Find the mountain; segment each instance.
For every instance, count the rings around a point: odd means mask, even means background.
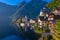
[[[24,5],[28,3],[25,1],[23,1],[17,4],[17,9],[22,7]]]
[[[9,16],[13,14],[16,10],[16,6],[6,5],[8,4],[2,3],[0,1],[0,38],[7,35],[14,33],[15,29],[15,28],[10,25],[10,20]]]
[[[24,17],[25,15],[29,17],[27,18],[31,18],[35,19],[39,13],[42,8],[45,7],[46,3],[47,5],[47,2],[40,0],[31,0],[30,2],[22,6],[22,8],[18,8],[15,14],[18,15],[20,16],[18,17]]]

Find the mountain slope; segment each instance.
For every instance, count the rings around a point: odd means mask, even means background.
[[[49,2],[46,6],[47,8],[52,10],[53,9],[57,7],[60,7],[60,0],[51,0],[51,2]]]
[[[24,17],[26,14],[28,17],[29,18],[36,18],[40,11],[45,5],[46,3],[47,5],[47,2],[40,0],[32,0],[27,4],[26,4],[21,8],[18,9],[15,14],[17,15],[21,15],[18,17]]]
[[[17,9],[22,7],[24,5],[28,3],[25,1],[23,1],[17,4]]]

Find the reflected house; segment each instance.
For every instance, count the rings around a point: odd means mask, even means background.
[[[29,24],[30,22],[30,26],[34,28],[35,20],[31,19],[30,18]]]
[[[18,28],[20,28],[20,24],[22,21],[22,19],[20,18],[16,21],[15,25],[16,24]]]
[[[22,22],[26,25],[24,26],[30,26],[29,23],[28,17],[26,16],[22,18]]]
[[[23,29],[25,25],[24,23],[20,23],[20,25]]]
[[[23,19],[22,17],[22,22],[27,23],[28,21],[27,17],[26,15]]]
[[[29,23],[32,24],[34,24],[36,22],[32,19],[30,19]]]
[[[15,24],[19,27],[17,28],[23,27],[27,24],[28,20],[26,15],[25,17],[17,19],[16,23]]]

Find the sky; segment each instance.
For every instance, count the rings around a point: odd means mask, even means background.
[[[22,0],[0,0],[0,2],[1,2],[11,5],[16,5],[20,2],[22,2]],[[51,1],[49,0],[43,0],[49,2]],[[26,0],[26,2],[29,2],[29,0]]]

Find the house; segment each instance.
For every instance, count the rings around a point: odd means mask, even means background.
[[[53,14],[56,16],[53,18],[57,19],[60,19],[60,7],[56,7],[53,11]]]

